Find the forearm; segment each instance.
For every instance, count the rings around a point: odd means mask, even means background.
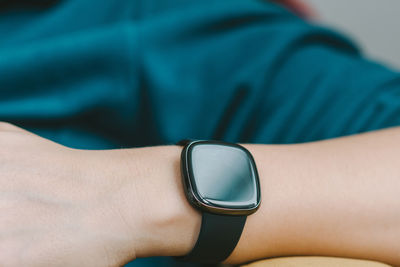
[[[389,130],[321,142],[281,147],[251,146],[249,148],[255,156],[260,173],[263,197],[263,205],[260,212],[249,218],[241,242],[229,260],[235,261],[250,260],[267,256],[298,255],[324,255],[371,259],[400,265],[400,198],[400,129]]]
[[[0,266],[118,266],[137,257],[158,256],[177,256],[187,254],[193,247],[199,232],[201,215],[190,206],[184,195],[180,171],[180,155],[182,148],[177,146],[154,147],[100,151],[85,151],[66,148],[6,123],[0,123],[0,212]],[[245,145],[254,156],[259,172],[262,194],[262,205],[256,213],[249,216],[239,243],[227,261],[233,263],[285,255],[326,255],[373,259],[400,266],[400,205],[399,201],[400,189],[400,128],[322,142],[287,146]]]
[[[227,261],[234,263],[285,255],[326,255],[372,259],[400,265],[399,251],[400,221],[400,199],[400,129],[383,131],[328,141],[288,146],[246,145],[255,158],[260,176],[262,192],[262,204],[258,212],[248,217],[240,242]],[[138,257],[161,255],[183,255],[189,252],[196,240],[200,225],[201,215],[189,205],[184,196],[181,181],[179,166],[180,147],[170,146],[139,149],[135,149],[130,152],[138,156],[128,155],[139,160],[134,165],[139,174],[135,179],[135,200],[125,202],[128,221],[135,221],[138,225],[141,246],[137,246],[136,251]],[[139,202],[141,206],[140,215],[142,219],[138,220],[138,210],[129,206],[134,202]],[[130,195],[128,186],[126,195]]]

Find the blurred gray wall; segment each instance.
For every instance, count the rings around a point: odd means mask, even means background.
[[[346,33],[361,46],[363,50],[369,57],[387,64],[399,70],[400,70],[400,0],[303,0],[314,7],[319,16],[316,20]]]

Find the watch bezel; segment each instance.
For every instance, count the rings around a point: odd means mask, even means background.
[[[215,214],[230,215],[249,215],[255,212],[259,208],[261,201],[260,183],[256,165],[253,157],[247,149],[237,144],[229,143],[218,141],[192,141],[184,147],[181,156],[181,171],[185,194],[191,205],[203,211]],[[232,206],[228,207],[224,207],[207,201],[199,194],[194,185],[193,187],[194,176],[191,163],[191,152],[194,147],[202,144],[206,144],[228,146],[237,148],[244,152],[250,161],[252,168],[252,174],[253,172],[256,188],[256,201],[255,205],[249,205],[233,208]]]

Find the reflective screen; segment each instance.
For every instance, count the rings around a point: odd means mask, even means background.
[[[199,195],[209,202],[218,205],[232,205],[234,201],[236,205],[251,205],[256,203],[256,188],[255,179],[251,163],[244,151],[236,147],[208,144],[200,144],[192,148],[192,166],[194,181]]]

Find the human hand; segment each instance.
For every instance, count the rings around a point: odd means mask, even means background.
[[[0,122],[0,266],[120,266],[138,257],[177,255],[182,255],[190,251],[197,237],[200,223],[200,215],[186,202],[182,188],[179,169],[180,148],[174,146],[95,151],[79,150],[65,147],[40,137],[10,124]]]
[[[76,150],[62,146],[6,123],[0,123],[0,266],[115,266],[135,257],[134,237],[129,235],[135,226],[130,224],[130,230],[123,222],[117,203],[117,195],[123,185],[123,180],[108,176],[107,165],[102,170],[105,175],[100,175],[98,171],[101,159],[91,160],[96,156],[95,152]]]

